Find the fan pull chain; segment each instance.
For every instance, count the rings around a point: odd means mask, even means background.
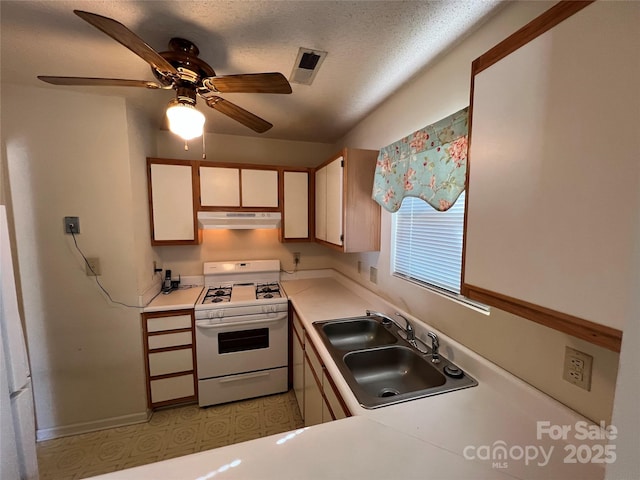
[[[204,160],[206,159],[206,155],[205,138],[205,134],[203,131],[202,140],[202,159]]]
[[[189,150],[188,141],[185,140],[184,146],[184,150],[187,151]]]

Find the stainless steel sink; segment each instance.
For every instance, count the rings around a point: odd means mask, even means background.
[[[398,346],[392,346],[351,352],[344,356],[344,363],[351,372],[356,382],[369,396],[382,398],[389,397],[440,386],[446,382],[444,375],[434,368],[419,355],[408,347]]]
[[[425,346],[424,353],[415,348],[400,335],[401,329],[397,324],[372,316],[357,317],[316,322],[314,326],[343,377],[362,406],[371,409],[470,387],[476,386],[478,382],[441,355],[439,363],[432,363],[431,350]]]
[[[322,326],[322,330],[331,345],[340,350],[358,350],[383,345],[393,344],[397,342],[396,337],[386,328],[374,319],[368,318],[356,318],[354,319],[348,319],[327,323]]]

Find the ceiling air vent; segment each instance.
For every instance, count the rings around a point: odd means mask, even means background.
[[[309,85],[312,83],[323,61],[328,52],[309,49],[301,47],[299,51],[289,80],[291,83]]]

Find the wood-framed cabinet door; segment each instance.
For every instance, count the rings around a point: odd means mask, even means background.
[[[283,241],[307,241],[310,237],[310,194],[311,192],[309,171],[293,171],[283,170],[283,177],[282,185],[283,197],[283,217],[282,234],[281,236]]]
[[[228,167],[206,166],[201,164],[199,167],[200,189],[200,206],[205,207],[241,207],[240,186],[240,169]]]
[[[245,208],[278,208],[279,204],[279,196],[278,192],[279,186],[277,170],[257,169],[249,169],[243,168],[241,171],[241,206]]]
[[[195,167],[192,163],[148,158],[147,163],[149,203],[151,230],[151,245],[176,245],[195,244],[199,243],[199,238],[195,212],[196,208],[194,197],[194,174]]]
[[[344,163],[342,155],[330,163],[326,167],[326,241],[335,245],[342,246],[343,242],[343,218],[344,212],[343,208],[344,192],[344,177],[343,173]]]

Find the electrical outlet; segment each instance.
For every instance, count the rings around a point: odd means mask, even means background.
[[[592,371],[593,357],[584,353],[567,346],[565,349],[565,354],[563,374],[563,379],[590,392]]]
[[[294,264],[297,265],[300,263],[300,252],[293,252],[293,254]]]
[[[371,266],[370,269],[370,281],[375,284],[377,284],[377,275],[378,271],[376,267]]]
[[[64,229],[65,233],[69,234],[73,233],[78,235],[80,233],[79,224],[79,217],[67,216],[64,219]]]
[[[85,271],[87,276],[94,276],[101,275],[99,258],[95,257],[93,258],[87,258],[87,261],[85,265]]]

